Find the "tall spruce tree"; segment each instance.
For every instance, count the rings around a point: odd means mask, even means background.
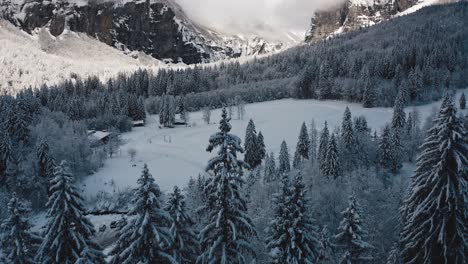
[[[264,180],[267,184],[276,180],[276,174],[277,174],[276,170],[276,166],[275,157],[273,152],[272,151],[269,155],[267,154],[265,163]]]
[[[323,166],[321,167],[321,171],[322,175],[326,176],[330,178],[336,178],[339,176],[340,170],[340,166],[338,156],[338,151],[334,133],[332,135],[328,143],[325,158],[323,162]]]
[[[383,130],[383,131],[379,144],[379,165],[385,169],[390,170],[394,167],[396,157],[395,153],[395,149],[393,141],[392,132],[389,126],[390,125],[386,125]]]
[[[138,186],[135,191],[131,209],[128,214],[134,217],[119,231],[117,243],[110,253],[113,257],[111,263],[115,264],[122,263],[174,263],[175,261],[171,254],[170,247],[173,243],[171,235],[168,227],[171,221],[170,216],[161,206],[161,191],[150,173],[145,163],[141,176],[137,181]]]
[[[36,154],[38,162],[39,171],[39,175],[47,181],[48,181],[53,178],[54,173],[55,163],[53,158],[50,153],[49,145],[46,140],[42,140],[37,147]]]
[[[103,255],[99,246],[91,240],[95,232],[93,225],[84,215],[85,212],[82,199],[79,192],[74,184],[74,177],[70,172],[66,162],[62,161],[60,165],[55,168],[54,177],[51,182],[50,192],[51,194],[47,203],[48,211],[47,215],[48,219],[43,241],[38,251],[36,258],[36,262],[46,264],[53,264],[74,263],[79,257],[84,249],[88,248],[92,253],[92,257],[93,263],[105,263]]]
[[[309,138],[310,138],[309,158],[313,163],[315,163],[317,158],[318,142],[318,131],[314,120],[312,120],[310,127],[310,134]]]
[[[307,201],[305,193],[305,187],[300,176],[296,177],[292,186],[287,175],[282,176],[282,185],[280,193],[276,196],[274,201],[276,206],[273,220],[269,223],[268,234],[266,240],[268,250],[274,263],[291,263],[295,264],[304,263],[315,263],[319,256],[319,243],[316,228],[309,214]]]
[[[406,120],[406,115],[404,111],[404,98],[402,93],[400,92],[397,97],[394,104],[392,122],[392,128],[400,130],[404,128]]]
[[[255,125],[252,119],[250,119],[247,127],[246,130],[244,146],[245,151],[244,160],[252,169],[261,164],[261,155],[258,143],[257,137],[257,133],[255,127]]]
[[[355,147],[355,137],[351,113],[349,107],[346,107],[343,118],[342,122],[341,137],[343,141],[344,145],[347,150],[350,150]]]
[[[417,161],[417,165],[412,180],[408,197],[405,202],[404,228],[401,236],[402,254],[404,263],[427,263],[460,264],[468,262],[468,220],[466,212],[468,207],[468,194],[467,190],[468,182],[468,149],[467,134],[457,113],[453,100],[450,96],[446,96],[439,113],[435,119],[432,128],[428,131],[427,136],[421,148],[421,153]]]
[[[296,148],[300,161],[308,160],[309,158],[310,145],[310,141],[307,129],[305,122],[303,122],[301,128]]]
[[[171,248],[173,257],[177,263],[194,263],[199,253],[199,246],[196,234],[194,228],[194,222],[187,212],[185,198],[180,189],[176,185],[169,197],[165,209],[171,215],[171,226],[170,231],[173,241]]]
[[[281,144],[279,156],[279,165],[278,172],[280,175],[289,172],[291,168],[289,152],[288,147],[285,141],[283,140]]]
[[[259,157],[261,161],[262,160],[265,158],[266,154],[266,147],[264,141],[264,137],[261,131],[258,133],[257,140],[257,145],[259,153]]]
[[[6,182],[6,174],[9,162],[11,159],[12,153],[11,146],[11,142],[8,133],[5,133],[5,131],[0,131],[0,184],[5,186]]]
[[[362,73],[360,81],[361,80],[360,84],[363,85],[363,92],[362,103],[364,108],[371,108],[376,106],[377,100],[376,92],[374,86],[371,84],[369,71],[370,70],[366,69]]]
[[[463,94],[461,95],[459,101],[460,109],[464,110],[465,108],[466,110],[466,102],[465,93],[461,93]]]
[[[3,236],[0,236],[0,243],[2,250],[5,255],[5,262],[13,264],[34,264],[34,258],[38,246],[41,242],[41,238],[37,235],[31,232],[31,225],[27,219],[27,215],[30,211],[28,205],[14,194],[8,204],[8,211],[9,215],[2,223],[1,228],[4,232]]]
[[[325,170],[326,163],[325,163],[327,151],[329,143],[329,132],[327,124],[327,122],[325,122],[324,127],[321,134],[320,139],[318,152],[318,156],[319,168],[322,173],[322,175]]]
[[[354,192],[349,198],[349,205],[342,213],[343,218],[338,228],[339,232],[335,237],[336,245],[342,249],[343,253],[340,263],[346,264],[359,263],[372,259],[369,255],[369,251],[374,247],[364,241],[364,235],[367,233],[363,230],[361,216],[362,211],[355,195]]]
[[[322,100],[326,99],[330,99],[332,96],[332,89],[331,70],[328,62],[326,60],[325,62],[321,64],[319,74],[319,80],[318,87],[319,91],[318,98]]]
[[[249,255],[255,254],[254,250],[251,243],[251,239],[256,236],[256,231],[252,221],[247,214],[246,202],[241,196],[241,189],[244,182],[242,178],[243,173],[243,169],[249,167],[246,163],[237,159],[237,153],[242,153],[241,140],[236,136],[229,133],[231,129],[230,120],[227,116],[227,111],[223,108],[222,117],[219,127],[220,131],[210,137],[207,151],[211,152],[218,147],[217,155],[209,160],[206,170],[211,173],[211,177],[206,181],[205,190],[208,199],[203,209],[207,211],[208,218],[206,226],[200,231],[200,241],[202,253],[197,259],[197,263],[246,263]]]

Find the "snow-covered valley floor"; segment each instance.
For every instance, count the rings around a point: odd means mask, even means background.
[[[183,188],[191,177],[197,177],[198,173],[203,173],[207,162],[214,154],[205,151],[208,142],[209,136],[218,130],[218,122],[220,118],[220,108],[212,111],[211,124],[207,125],[203,122],[201,112],[191,113],[190,120],[191,127],[159,128],[158,116],[149,116],[145,127],[136,128],[131,132],[122,135],[123,144],[117,155],[106,160],[104,167],[94,174],[85,178],[81,184],[85,197],[91,197],[102,191],[112,192],[129,187],[134,187],[142,169],[144,163],[148,164],[150,171],[164,192],[170,190],[175,184]],[[253,118],[258,133],[260,130],[264,135],[267,151],[278,154],[281,141],[286,140],[292,156],[296,144],[301,123],[305,121],[308,126],[313,118],[319,130],[323,127],[324,122],[328,121],[331,130],[340,125],[345,107],[349,106],[353,116],[364,115],[372,129],[379,131],[391,118],[393,112],[392,108],[377,108],[367,109],[358,104],[336,101],[300,100],[287,99],[246,105],[246,115],[244,120],[236,120],[235,112],[231,123],[233,128],[231,132],[237,135],[243,140],[248,120]],[[440,101],[429,104],[415,107],[419,111],[422,123],[432,111],[440,106]],[[131,161],[128,151],[131,147],[137,151],[135,159]],[[413,107],[407,107],[406,112],[411,111]],[[462,93],[460,89],[457,96]]]

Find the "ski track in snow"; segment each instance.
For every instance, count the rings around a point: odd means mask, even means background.
[[[94,174],[87,177],[82,181],[83,194],[88,197],[94,196],[101,191],[111,192],[130,187],[135,187],[144,163],[148,164],[150,171],[163,191],[170,191],[174,185],[185,187],[191,177],[196,178],[199,173],[203,173],[208,160],[216,154],[216,149],[212,154],[205,151],[210,135],[218,131],[218,122],[220,118],[220,109],[212,110],[211,119],[211,124],[207,125],[203,122],[201,112],[191,113],[189,123],[195,125],[191,127],[159,128],[158,116],[150,116],[145,127],[136,128],[131,132],[122,135],[123,144],[120,149],[119,154],[106,160],[104,167]],[[340,126],[345,107],[349,106],[353,117],[364,115],[370,127],[379,132],[384,125],[391,120],[393,108],[375,108],[367,109],[358,104],[338,101],[299,100],[285,99],[281,100],[246,105],[246,117],[242,120],[237,120],[235,111],[231,123],[233,128],[231,132],[239,137],[244,141],[245,130],[250,117],[254,120],[257,132],[262,131],[265,141],[267,152],[274,152],[278,156],[281,141],[286,139],[292,159],[301,123],[306,121],[307,127],[314,118],[317,129],[321,130],[326,120],[331,131]],[[440,106],[440,101],[429,104],[415,107],[420,113],[421,123],[434,110]],[[127,151],[131,148],[135,149],[137,153],[134,161],[130,161]],[[412,111],[413,107],[407,107],[406,112]],[[456,98],[461,94],[461,89]],[[466,94],[468,89],[464,89]]]

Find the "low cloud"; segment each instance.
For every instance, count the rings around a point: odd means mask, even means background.
[[[209,26],[227,33],[254,33],[260,31],[268,32],[283,31],[302,33],[308,28],[311,18],[315,11],[329,8],[345,0],[241,0],[176,0],[191,18],[201,24]]]

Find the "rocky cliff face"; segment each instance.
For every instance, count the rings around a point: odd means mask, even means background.
[[[306,42],[308,42],[341,33],[355,30],[363,27],[367,27],[388,19],[399,12],[403,11],[416,4],[417,0],[347,0],[347,1],[333,9],[332,10],[316,12],[311,21],[311,24],[306,34]]]
[[[240,40],[233,37],[227,40],[202,27],[191,22],[178,5],[171,0],[123,0],[119,1],[101,0],[55,0],[51,1],[39,0],[31,0],[17,1],[5,0],[0,6],[0,15],[25,31],[31,34],[38,28],[47,27],[53,36],[58,36],[66,30],[85,33],[107,44],[125,51],[142,51],[158,59],[176,62],[183,62],[188,64],[208,62],[231,57],[259,54],[265,51],[265,45],[274,50],[283,48],[281,44]]]

